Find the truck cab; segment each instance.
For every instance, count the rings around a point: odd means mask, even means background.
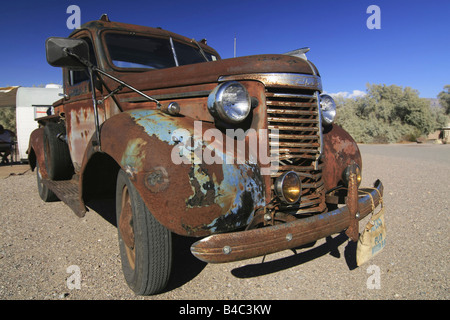
[[[224,59],[203,40],[198,41],[161,29],[113,22],[104,16],[99,20],[86,23],[67,38],[49,38],[46,43],[48,64],[63,68],[64,97],[53,105],[54,114],[39,119],[40,126],[30,136],[29,163],[37,173],[39,195],[45,201],[62,200],[81,218],[94,200],[108,199],[114,202],[123,270],[127,283],[136,294],[155,294],[164,289],[170,276],[173,252],[171,239],[173,234],[199,238],[191,247],[192,254],[203,262],[216,263],[242,260],[300,246],[343,231],[354,241],[358,240],[358,222],[381,203],[383,185],[378,179],[371,188],[360,188],[362,161],[357,144],[346,131],[334,123],[336,107],[332,97],[323,93],[321,77],[315,65],[304,56],[304,50],[283,55],[271,54]]]

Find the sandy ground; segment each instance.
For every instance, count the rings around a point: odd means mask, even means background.
[[[0,300],[22,300],[37,299],[60,300],[98,299],[149,300],[233,300],[237,299],[254,300],[341,299],[446,300],[450,298],[449,283],[450,145],[409,145],[362,145],[363,165],[363,185],[371,185],[379,177],[385,186],[387,244],[384,250],[367,264],[356,268],[347,260],[354,247],[343,234],[335,235],[332,241],[320,240],[312,247],[293,252],[285,251],[260,258],[224,264],[206,264],[195,259],[188,250],[193,240],[176,236],[176,257],[173,275],[166,291],[158,295],[147,297],[138,297],[128,288],[122,275],[116,226],[92,210],[83,218],[78,218],[61,202],[43,203],[38,196],[35,173],[28,170],[27,166],[0,166]],[[74,289],[72,278],[76,271],[80,276],[80,287]]]

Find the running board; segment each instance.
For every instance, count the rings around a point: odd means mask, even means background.
[[[62,180],[58,181],[46,179],[42,179],[42,183],[52,191],[54,192],[56,196],[73,210],[76,215],[83,218],[86,212],[86,208],[81,205],[79,195],[78,182],[74,180]]]

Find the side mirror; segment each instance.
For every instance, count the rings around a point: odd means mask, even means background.
[[[81,39],[64,38],[56,37],[51,37],[46,40],[46,52],[47,62],[51,65],[57,67],[67,67],[70,69],[83,69],[87,67],[76,58],[67,54],[66,49],[80,57],[85,59],[89,62],[89,50],[87,42]]]

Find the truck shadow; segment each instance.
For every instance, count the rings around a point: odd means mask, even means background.
[[[116,217],[115,200],[116,199],[97,199],[99,200],[91,201],[87,202],[86,205],[89,209],[95,212],[112,225],[116,227],[117,227]]]
[[[349,239],[345,233],[343,232],[335,237],[327,237],[326,242],[307,251],[297,253],[296,250],[308,248],[314,246],[314,243],[299,247],[294,249],[294,255],[272,261],[246,265],[232,270],[231,273],[238,278],[248,278],[257,277],[282,271],[308,262],[328,254],[339,259],[342,256],[337,248]],[[344,250],[344,257],[350,270],[356,269],[356,242],[349,241]]]
[[[163,293],[170,291],[182,286],[195,278],[206,267],[207,263],[199,260],[192,255],[190,249],[191,245],[199,239],[197,238],[185,237],[172,233],[173,259],[172,269],[168,284]]]

